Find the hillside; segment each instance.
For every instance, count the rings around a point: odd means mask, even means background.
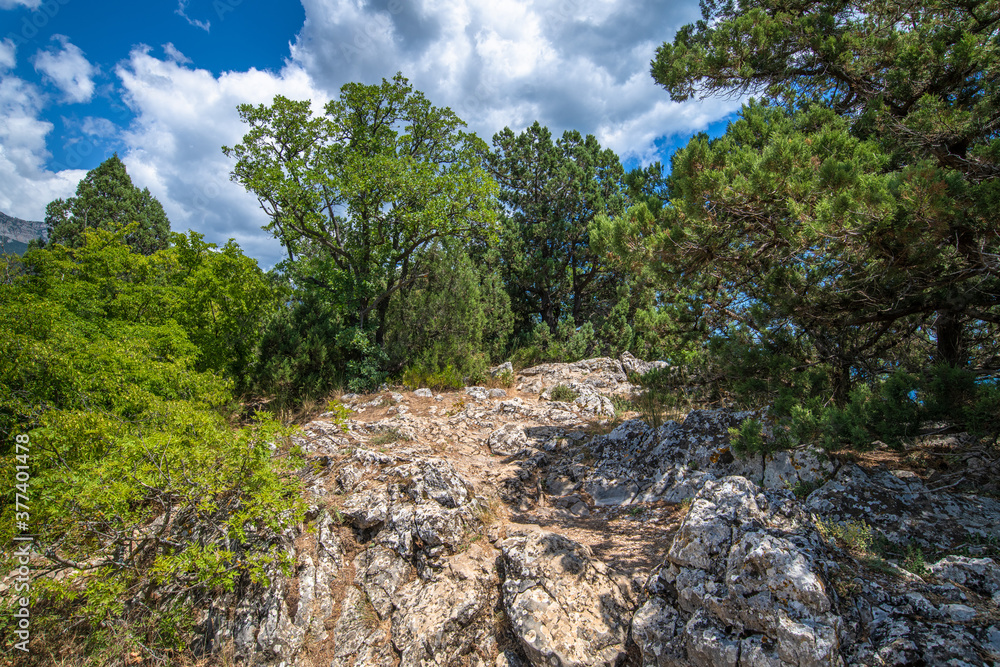
[[[960,492],[963,484],[995,479],[997,464],[962,436],[938,437],[907,453],[881,449],[866,456],[829,457],[809,448],[741,459],[729,452],[727,431],[746,415],[724,411],[695,411],[654,431],[632,414],[616,416],[610,398],[630,395],[625,369],[643,364],[626,355],[622,360],[597,359],[525,369],[508,388],[471,387],[441,395],[430,390],[342,396],[346,407],[309,422],[298,441],[311,462],[304,472],[310,507],[306,524],[284,539],[295,563],[292,577],[278,577],[267,587],[213,602],[201,617],[202,648],[254,665],[609,665],[649,666],[951,664],[990,665],[1000,658],[1000,570],[993,558],[1000,535],[1000,501]],[[948,457],[951,467],[931,472],[908,465],[921,457]],[[569,402],[546,400],[559,384],[579,394]]]
[[[23,220],[0,212],[0,252],[19,255],[27,249],[28,242],[34,239],[46,237],[46,230],[44,222]]]

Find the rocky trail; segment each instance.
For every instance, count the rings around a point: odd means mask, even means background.
[[[307,453],[308,520],[284,540],[296,570],[292,577],[274,576],[269,587],[238,598],[214,600],[201,616],[202,651],[228,655],[238,664],[352,666],[653,666],[994,665],[1000,661],[1000,566],[991,558],[1000,543],[1000,503],[993,496],[959,493],[967,479],[997,480],[994,450],[963,448],[961,438],[942,438],[921,451],[962,465],[937,472],[916,454],[881,450],[862,456],[829,458],[808,449],[737,460],[728,449],[728,430],[747,415],[723,411],[697,411],[654,430],[630,415],[614,415],[613,396],[633,393],[627,374],[650,366],[627,355],[621,359],[593,359],[571,364],[547,364],[520,372],[510,388],[468,387],[458,392],[394,392],[341,398],[351,414],[326,413],[305,426],[295,442]],[[915,554],[951,554],[911,571],[875,554],[880,543]],[[578,396],[570,402],[550,400],[555,386],[569,386]]]

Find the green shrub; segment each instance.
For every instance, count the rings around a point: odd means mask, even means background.
[[[568,386],[564,385],[558,385],[552,389],[550,393],[550,397],[552,401],[567,402],[573,402],[580,394]]]
[[[498,354],[505,348],[512,325],[509,298],[495,279],[486,269],[478,270],[463,249],[456,247],[436,247],[420,258],[413,270],[417,278],[400,293],[400,297],[394,300],[387,319],[389,324],[385,338],[389,365],[412,372],[411,378],[429,377],[438,382],[433,376],[442,372],[450,386],[464,386],[461,380],[457,383],[450,382],[456,372],[461,378],[469,377],[471,383],[483,379],[491,357]]]
[[[350,409],[338,401],[331,401],[326,405],[327,418],[331,420],[335,425],[346,433],[348,429],[347,423],[353,413]]]
[[[762,422],[752,418],[746,418],[738,427],[729,429],[730,441],[730,446],[733,453],[740,457],[758,454],[767,454],[776,450],[775,440],[766,436]]]
[[[289,431],[265,415],[243,429],[232,428],[232,383],[215,373],[198,370],[200,351],[170,314],[171,289],[154,267],[165,251],[141,258],[124,255],[122,238],[110,232],[88,233],[82,249],[35,250],[33,278],[0,286],[0,355],[0,476],[3,482],[0,539],[9,544],[15,531],[13,511],[14,434],[30,435],[32,527],[41,561],[38,570],[67,576],[35,579],[32,622],[33,641],[45,642],[46,632],[59,643],[79,639],[87,661],[110,665],[141,646],[160,653],[189,645],[194,599],[259,583],[283,561],[277,537],[303,515],[300,487],[293,473],[301,463],[289,454]],[[58,262],[65,271],[56,276],[46,269]],[[8,552],[0,560],[5,572],[12,563]]]
[[[593,326],[589,321],[578,327],[570,315],[558,323],[556,331],[551,331],[548,325],[543,322],[537,323],[523,342],[514,352],[511,359],[513,365],[517,368],[523,368],[546,362],[573,362],[586,358],[595,348],[595,335]]]
[[[921,577],[927,575],[929,572],[922,549],[918,546],[908,545],[906,549],[906,555],[902,565],[903,568],[916,575]]]
[[[978,384],[972,372],[938,365],[920,376],[903,372],[896,372],[873,386],[861,384],[852,389],[846,403],[840,407],[814,399],[793,406],[777,418],[774,431],[779,447],[812,444],[831,449],[847,446],[857,449],[867,449],[875,439],[896,446],[916,435],[925,422],[939,420],[948,421],[976,435],[994,435],[1000,427],[1000,387],[993,384]]]
[[[450,390],[459,389],[465,386],[462,375],[453,365],[449,364],[442,369],[429,368],[421,365],[411,366],[402,374],[402,383],[410,389],[427,388],[438,390]]]
[[[685,394],[685,389],[682,385],[683,380],[675,368],[669,367],[658,369],[654,368],[644,375],[630,377],[628,381],[643,387],[643,391],[631,399],[630,406],[637,410],[648,425],[655,429],[660,427],[665,421],[668,414],[679,418],[684,407],[690,405],[690,401]]]

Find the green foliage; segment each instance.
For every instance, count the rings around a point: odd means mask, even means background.
[[[324,417],[330,421],[344,432],[348,432],[348,421],[353,413],[350,409],[338,401],[330,401],[327,406]]]
[[[805,499],[814,491],[821,487],[823,483],[819,481],[811,481],[801,480],[790,488],[795,497],[801,500]]]
[[[146,189],[140,190],[133,185],[123,164],[116,154],[86,174],[77,187],[76,196],[65,200],[59,199],[47,204],[45,222],[48,232],[48,243],[80,248],[84,241],[84,231],[88,229],[112,229],[136,223],[126,238],[128,245],[136,252],[147,255],[167,247],[170,233],[169,222],[161,205]]]
[[[127,244],[130,229],[85,231],[81,247],[30,251],[24,260],[31,273],[0,288],[0,348],[6,362],[0,368],[0,457],[4,492],[0,536],[7,543],[13,534],[13,434],[31,435],[32,528],[46,563],[39,572],[63,572],[67,578],[36,580],[41,598],[33,608],[32,627],[60,632],[71,626],[98,662],[122,647],[148,646],[155,650],[176,649],[190,640],[190,603],[195,596],[261,582],[280,562],[275,538],[302,514],[296,478],[288,474],[298,463],[283,453],[288,433],[277,423],[263,418],[242,429],[231,428],[232,383],[197,366],[203,353],[173,316],[185,312],[175,283],[176,255],[165,249],[147,256],[133,252]]]
[[[589,321],[578,327],[571,316],[559,322],[554,332],[543,322],[537,323],[521,347],[512,354],[512,364],[521,368],[547,361],[571,362],[586,358],[593,350],[595,343],[594,327]]]
[[[752,424],[740,429],[733,442],[734,451],[771,451],[809,444],[833,450],[842,448],[867,449],[877,440],[896,447],[917,435],[929,422],[945,421],[978,436],[996,436],[1000,431],[1000,391],[993,383],[977,383],[975,374],[943,364],[933,367],[920,376],[898,371],[871,385],[860,384],[852,389],[846,402],[839,407],[819,395],[794,398],[781,391],[768,412],[772,427],[770,435],[762,441]]]
[[[908,545],[906,549],[906,555],[901,567],[918,576],[926,576],[930,571],[926,563],[922,549],[918,546]]]
[[[859,555],[870,557],[874,555],[873,548],[876,542],[875,532],[866,521],[853,521],[841,523],[819,519],[817,527],[824,538],[834,540]]]
[[[410,379],[416,381],[421,374],[436,385],[449,378],[434,378],[437,374],[466,376],[481,373],[489,363],[488,350],[496,354],[505,347],[512,325],[508,297],[498,288],[492,293],[466,254],[458,248],[433,248],[416,262],[415,269],[419,276],[392,305],[389,316],[390,323],[386,341],[390,357],[397,366],[411,362]],[[453,373],[446,372],[449,366],[453,368]]]
[[[550,397],[552,401],[571,402],[575,400],[580,394],[568,386],[559,384],[551,390]]]
[[[247,385],[254,393],[273,399],[273,407],[279,410],[297,402],[320,399],[339,387],[346,386],[350,391],[363,392],[374,390],[388,377],[383,369],[388,359],[384,349],[375,343],[375,330],[371,327],[347,326],[338,309],[332,305],[322,291],[313,289],[299,289],[284,307],[274,312],[270,319],[263,324],[254,364],[248,371]]]
[[[665,402],[663,394],[653,389],[648,389],[632,399],[631,404],[640,414],[643,421],[649,426],[654,429],[658,429],[664,422]]]
[[[654,256],[675,274],[703,284],[716,306],[745,321],[744,306],[759,303],[771,310],[771,321],[757,328],[762,338],[789,322],[810,344],[802,363],[828,362],[836,402],[843,404],[854,381],[874,382],[901,367],[915,373],[933,360],[962,369],[971,363],[987,365],[997,352],[998,275],[993,264],[1000,242],[992,216],[998,193],[998,149],[992,122],[1000,95],[996,75],[1000,42],[990,27],[998,20],[995,6],[857,1],[834,4],[809,1],[794,6],[762,0],[740,3],[705,2],[703,21],[685,27],[657,52],[652,75],[679,102],[699,91],[713,95],[761,91],[778,106],[750,105],[718,141],[699,136],[675,156],[669,189],[676,211],[665,209],[661,229],[644,236],[646,256]]]
[[[237,382],[238,389],[245,389],[246,369],[256,363],[256,345],[260,339],[265,322],[277,311],[282,296],[253,259],[244,255],[237,244],[231,240],[221,248],[203,240],[203,236],[192,231],[187,235],[173,233],[171,253],[177,256],[177,270],[171,282],[179,288],[179,302],[175,318],[201,352],[196,367],[200,370],[212,370],[223,373]]]
[[[491,173],[500,185],[500,199],[509,211],[503,222],[501,250],[505,277],[519,331],[524,332],[537,317],[554,333],[562,320],[589,321],[608,304],[614,305],[618,284],[622,281],[590,247],[589,224],[600,213],[619,213],[624,206],[623,169],[618,158],[611,150],[602,148],[593,136],[570,131],[554,142],[548,129],[536,122],[518,136],[508,127],[493,136],[494,149],[489,158]]]
[[[428,388],[436,390],[461,389],[465,384],[464,379],[460,371],[450,364],[441,369],[434,367],[428,367],[417,364],[406,369],[402,375],[402,383],[411,389]]]
[[[738,427],[729,429],[731,451],[736,455],[741,457],[759,454],[768,454],[775,450],[774,439],[768,437],[764,430],[764,425],[760,420],[753,418],[746,418]]]
[[[278,95],[271,106],[240,105],[239,112],[249,129],[242,142],[222,151],[237,160],[231,177],[256,195],[271,221],[266,228],[282,241],[291,258],[289,267],[305,282],[321,290],[346,327],[366,332],[369,321],[374,323],[375,344],[381,347],[386,331],[387,315],[398,291],[407,287],[415,279],[414,260],[439,241],[465,238],[474,233],[488,235],[495,222],[494,203],[495,184],[479,163],[486,146],[474,135],[461,130],[466,125],[450,109],[435,107],[400,74],[377,85],[345,84],[338,98],[326,104],[323,115],[313,116],[309,101],[293,101]],[[360,364],[368,379],[376,375],[372,367]]]
[[[498,384],[502,387],[509,388],[513,386],[515,381],[515,375],[512,371],[508,370],[504,370],[497,377]]]

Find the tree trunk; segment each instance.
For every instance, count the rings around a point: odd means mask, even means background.
[[[548,326],[551,332],[555,334],[558,324],[558,315],[556,311],[555,306],[548,292],[542,292],[541,299],[540,315],[542,319]]]
[[[377,320],[377,326],[375,340],[377,346],[381,348],[384,344],[386,329],[386,318],[391,298],[384,298],[375,309]]]
[[[939,311],[936,323],[937,353],[937,361],[953,367],[964,367],[966,362],[963,337],[964,329],[964,323],[959,312],[951,311]]]

